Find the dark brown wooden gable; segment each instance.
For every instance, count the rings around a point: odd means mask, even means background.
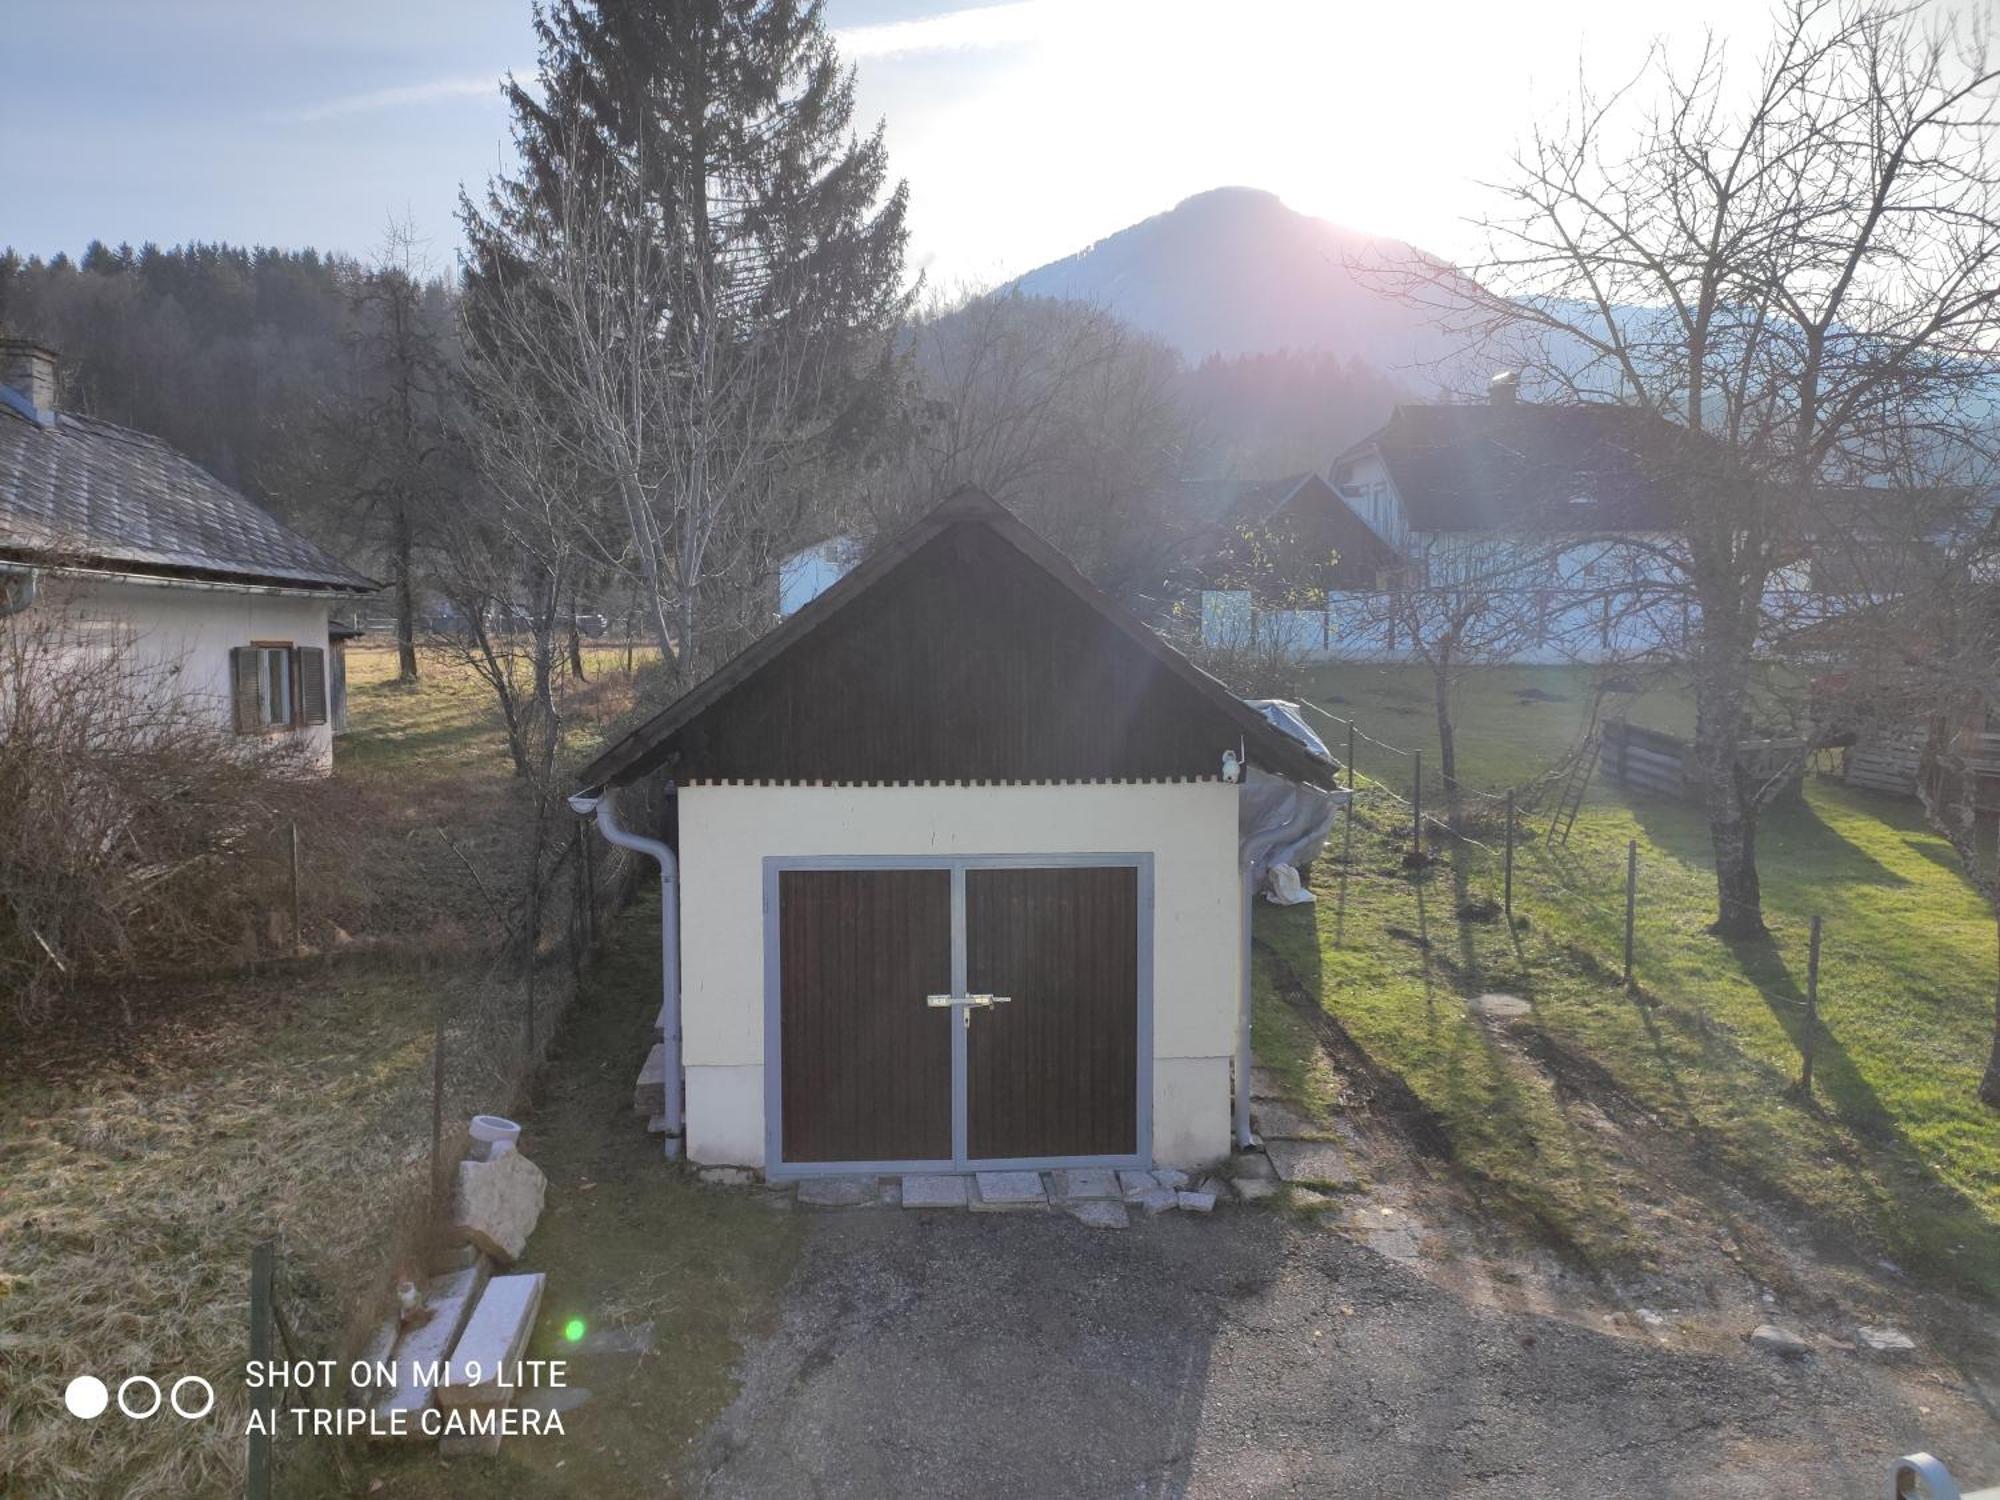
[[[1214,777],[1226,751],[1242,748],[1243,729],[1072,591],[983,524],[963,522],[945,527],[869,589],[679,728],[667,763],[682,780],[724,778],[854,782]]]

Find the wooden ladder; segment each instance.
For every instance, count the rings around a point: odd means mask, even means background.
[[[1600,753],[1601,739],[1595,709],[1592,720],[1564,781],[1556,803],[1545,841],[1547,847],[1554,847],[1559,843],[1566,847]]]

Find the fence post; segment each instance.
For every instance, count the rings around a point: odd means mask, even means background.
[[[1637,843],[1634,838],[1628,842],[1628,859],[1624,931],[1624,981],[1628,992],[1634,985],[1634,928],[1636,901]]]
[[[295,819],[289,823],[289,849],[291,896],[291,910],[295,958],[303,949],[300,866],[298,825]]]
[[[272,1300],[275,1258],[275,1242],[267,1239],[254,1246],[251,1258],[249,1356],[252,1365],[267,1365],[271,1362],[273,1314]],[[271,1434],[258,1429],[269,1425],[271,1387],[268,1383],[254,1399],[254,1409],[263,1420],[253,1425],[248,1437],[246,1494],[249,1500],[271,1500]]]
[[[1511,924],[1515,837],[1515,792],[1510,787],[1505,796],[1504,879],[1503,911]]]
[[[1802,1067],[1799,1087],[1801,1094],[1809,1097],[1811,1092],[1816,1034],[1818,1027],[1817,987],[1821,946],[1822,919],[1818,914],[1811,918],[1810,931],[1806,1007],[1806,1020],[1802,1042]]]
[[[434,985],[433,1019],[433,1058],[431,1088],[431,1202],[434,1217],[442,1211],[444,1190],[442,1175],[442,1143],[445,1089],[445,985]]]
[[[1422,854],[1421,828],[1422,824],[1422,754],[1420,750],[1414,752],[1414,773],[1412,798],[1413,816],[1413,855],[1420,859]]]
[[[1346,749],[1347,788],[1351,793],[1355,786],[1355,753],[1356,732],[1354,724],[1350,721],[1347,726]]]

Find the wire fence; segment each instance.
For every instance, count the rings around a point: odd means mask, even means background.
[[[1495,792],[1448,780],[1425,752],[1385,740],[1309,700],[1302,706],[1340,731],[1330,738],[1352,798],[1336,840],[1343,873],[1389,854],[1411,872],[1435,864],[1448,866],[1461,919],[1514,923],[1556,917],[1565,943],[1644,1003],[1669,999],[1687,977],[1683,969],[1714,953],[1707,931],[1733,904],[1717,890],[1713,870],[1672,857],[1595,819],[1574,820],[1566,829],[1563,797],[1551,807],[1517,787]],[[1818,913],[1800,918],[1758,907],[1771,936],[1738,950],[1740,977],[1771,1009],[1799,1052],[1799,1090],[1809,1093],[1822,1026],[1819,985],[1826,949],[1824,921]],[[1587,795],[1588,750],[1580,743],[1558,767],[1534,779],[1538,791],[1569,777],[1577,800]],[[1343,880],[1338,897],[1335,941],[1344,941],[1348,892]],[[1368,770],[1357,764],[1366,748]]]

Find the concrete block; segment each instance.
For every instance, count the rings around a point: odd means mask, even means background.
[[[444,1407],[505,1406],[515,1398],[519,1375],[511,1370],[523,1357],[543,1293],[545,1277],[538,1273],[495,1277],[487,1283],[452,1352],[436,1397]]]
[[[1123,1196],[1118,1173],[1108,1168],[1059,1169],[1053,1173],[1053,1197],[1068,1200],[1097,1199],[1116,1199]]]
[[[1907,1335],[1892,1327],[1861,1326],[1857,1331],[1857,1342],[1878,1358],[1891,1359],[1905,1358],[1913,1354],[1916,1347],[1914,1341]]]
[[[723,1166],[699,1168],[698,1179],[706,1185],[733,1187],[753,1185],[757,1180],[757,1173],[747,1168]]]
[[[431,1314],[425,1322],[400,1332],[393,1354],[395,1385],[377,1402],[375,1409],[385,1415],[399,1411],[411,1414],[405,1421],[413,1436],[417,1426],[416,1415],[431,1408],[435,1402],[435,1388],[413,1378],[416,1369],[442,1363],[456,1343],[487,1281],[488,1273],[484,1260],[469,1268],[432,1280],[426,1288],[425,1304]]]
[[[1117,1175],[1122,1197],[1128,1202],[1135,1201],[1146,1192],[1158,1188],[1160,1183],[1153,1173],[1148,1171],[1120,1170]]]
[[[1174,1209],[1178,1206],[1178,1195],[1176,1191],[1162,1187],[1154,1187],[1143,1192],[1137,1201],[1150,1216]]]
[[[969,1196],[969,1179],[963,1174],[910,1174],[903,1177],[901,1206],[907,1209],[962,1209],[967,1207]]]
[[[1236,1192],[1245,1202],[1260,1202],[1276,1196],[1281,1190],[1280,1184],[1272,1179],[1236,1179],[1235,1186]]]
[[[1009,1211],[1046,1207],[1048,1200],[1040,1173],[1032,1171],[977,1172],[974,1177],[975,1193],[968,1206],[975,1211]]]
[[[1333,1142],[1318,1142],[1275,1140],[1268,1145],[1268,1154],[1279,1178],[1289,1183],[1311,1184],[1339,1188],[1355,1186],[1357,1179],[1344,1151]]]
[[[634,1112],[648,1116],[660,1113],[665,1106],[665,1055],[663,1043],[656,1043],[650,1050],[635,1083]]]
[[[1753,1347],[1791,1361],[1804,1360],[1811,1352],[1810,1347],[1804,1339],[1790,1330],[1771,1324],[1761,1324],[1754,1329],[1749,1340]]]
[[[1216,1200],[1214,1194],[1202,1191],[1179,1190],[1176,1194],[1176,1206],[1182,1210],[1206,1214],[1213,1210]]]
[[[1188,1173],[1176,1168],[1163,1167],[1155,1169],[1153,1174],[1159,1186],[1178,1191],[1188,1185],[1190,1178]]]

